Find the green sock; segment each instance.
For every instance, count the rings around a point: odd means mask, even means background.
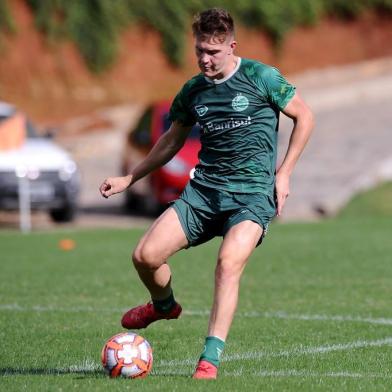
[[[217,367],[219,366],[220,357],[225,345],[225,341],[222,340],[214,336],[207,336],[205,342],[204,350],[200,356],[200,360],[204,360],[211,363],[212,364]]]
[[[155,309],[159,312],[163,313],[167,313],[171,311],[174,306],[175,306],[176,302],[174,298],[173,291],[171,291],[171,294],[165,299],[161,300],[157,300],[153,299],[152,301]]]

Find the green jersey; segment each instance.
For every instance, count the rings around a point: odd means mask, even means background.
[[[262,193],[272,196],[274,191],[275,173],[277,150],[277,134],[279,122],[279,114],[295,94],[295,88],[285,80],[276,68],[251,60],[238,58],[235,70],[224,79],[213,81],[200,74],[188,81],[175,98],[170,110],[171,121],[178,121],[184,125],[193,125],[198,122],[201,127],[201,149],[199,153],[199,163],[196,167],[193,181],[205,186],[236,193]]]

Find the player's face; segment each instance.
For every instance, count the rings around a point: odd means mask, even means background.
[[[229,36],[223,42],[216,37],[211,37],[207,39],[196,38],[195,49],[199,67],[202,73],[209,78],[214,79],[219,79],[223,78],[233,70],[234,56],[233,51],[236,45],[233,37]]]

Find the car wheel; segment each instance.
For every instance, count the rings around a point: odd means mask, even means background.
[[[156,201],[152,197],[132,194],[128,192],[125,195],[125,207],[129,212],[138,214],[147,215],[156,215],[157,210],[158,206]]]
[[[75,204],[68,204],[64,206],[65,207],[50,210],[50,215],[53,221],[61,223],[73,221],[76,215],[77,208]]]
[[[143,198],[141,196],[133,194],[129,192],[125,192],[125,207],[127,211],[131,212],[135,212],[139,211],[143,212],[144,207]]]

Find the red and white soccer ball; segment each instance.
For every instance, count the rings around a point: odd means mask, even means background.
[[[120,333],[110,338],[103,347],[101,355],[102,363],[105,370],[111,377],[116,377],[121,376],[129,378],[142,378],[148,375],[152,368],[153,358],[151,346],[143,337],[131,332],[127,332],[123,333]]]

